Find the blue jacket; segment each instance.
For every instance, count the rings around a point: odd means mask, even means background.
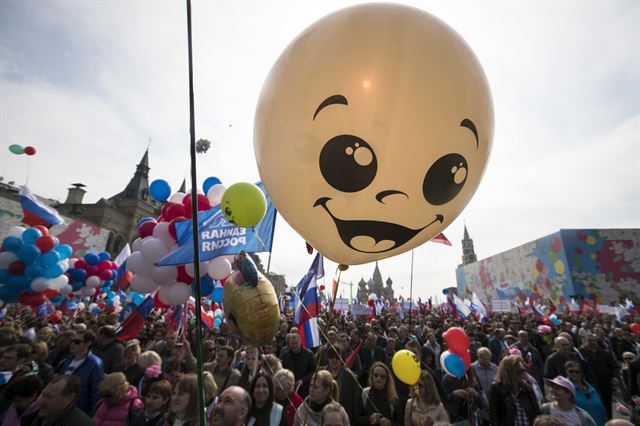
[[[80,391],[77,397],[76,406],[87,414],[91,416],[100,397],[99,392],[99,386],[103,379],[104,373],[102,361],[90,351],[82,363],[74,370],[72,374],[80,378]],[[58,371],[59,374],[65,374],[73,359],[73,355],[69,355]]]
[[[574,384],[576,392],[575,399],[575,405],[586,411],[594,420],[598,426],[603,426],[607,420],[607,416],[604,405],[598,393],[592,385],[587,382],[583,382],[587,388],[586,394],[581,387]]]

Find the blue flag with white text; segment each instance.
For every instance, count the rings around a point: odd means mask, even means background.
[[[243,250],[250,253],[263,252],[270,252],[272,247],[275,224],[277,213],[275,207],[266,193],[261,182],[255,184],[264,192],[267,202],[267,210],[261,222],[253,228],[241,228],[228,222],[222,213],[220,206],[199,213],[198,217],[200,244],[200,262],[206,261],[224,255],[236,254]],[[176,223],[176,232],[180,247],[160,260],[156,265],[161,266],[186,264],[193,263],[192,220]]]

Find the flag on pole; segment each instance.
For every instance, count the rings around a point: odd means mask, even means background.
[[[296,288],[296,304],[294,322],[298,328],[303,347],[310,348],[314,348],[321,345],[318,324],[318,313],[320,309],[320,301],[316,281],[324,276],[323,257],[318,252],[310,268],[303,278],[301,279]]]
[[[475,292],[473,292],[472,297],[471,305],[473,310],[474,306],[476,310],[476,311],[479,315],[479,321],[482,323],[486,321],[488,316],[487,310],[484,304],[479,297]]]
[[[450,246],[452,246],[452,244],[446,237],[443,233],[441,233],[431,239],[430,241],[434,243],[438,243]]]
[[[145,299],[126,319],[118,328],[116,331],[116,338],[120,341],[126,341],[135,338],[143,328],[146,320],[149,316],[154,307],[153,297],[149,294]]]
[[[457,295],[453,294],[453,301],[455,308],[456,313],[457,312],[458,316],[462,318],[462,319],[466,319],[471,313],[471,311],[468,306],[464,303],[462,299],[460,299]]]
[[[54,225],[64,224],[64,220],[55,209],[45,204],[32,194],[27,186],[22,186],[19,192],[19,200],[23,213],[22,222],[32,227],[39,225],[43,225],[48,228],[50,228]]]

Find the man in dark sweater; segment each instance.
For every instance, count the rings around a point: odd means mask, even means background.
[[[73,425],[74,426],[84,426],[95,425],[90,417],[81,410],[76,407],[74,402],[80,390],[80,382],[79,378],[73,375],[62,375],[53,379],[42,392],[40,400],[39,409],[27,418],[25,424],[40,426],[42,425],[59,426]]]
[[[315,370],[315,359],[313,354],[309,349],[301,347],[301,341],[300,336],[296,333],[290,333],[287,338],[287,347],[282,349],[281,358],[283,368],[287,369],[293,372],[296,382],[296,386],[299,386],[297,392],[303,398],[308,395],[309,381]]]
[[[593,384],[599,392],[606,410],[608,418],[612,418],[612,390],[611,379],[615,376],[616,364],[609,354],[599,347],[596,334],[590,333],[585,336],[586,344],[581,347],[580,351],[585,361],[587,367],[590,372],[594,382]]]
[[[558,376],[562,376],[566,377],[566,372],[564,366],[566,362],[571,360],[580,362],[581,360],[573,355],[571,343],[564,337],[557,337],[554,341],[556,352],[552,353],[546,360],[544,372],[544,378],[553,379]]]

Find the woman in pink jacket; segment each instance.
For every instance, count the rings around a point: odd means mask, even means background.
[[[136,388],[128,383],[124,374],[119,372],[105,375],[103,380],[99,387],[101,398],[98,402],[93,416],[93,420],[97,426],[113,426],[126,424],[133,410],[140,409],[143,407],[143,403],[138,397],[138,393]]]

